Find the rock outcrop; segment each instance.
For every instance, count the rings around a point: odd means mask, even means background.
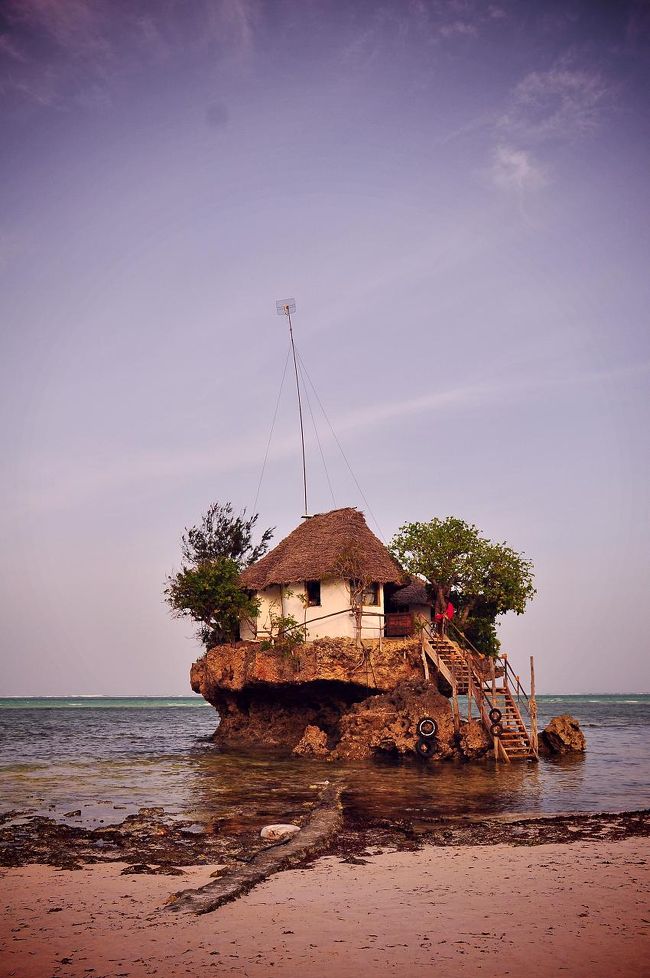
[[[470,760],[477,759],[486,755],[493,749],[493,741],[484,727],[482,723],[474,719],[461,725],[461,733],[459,745],[460,752],[465,759]]]
[[[192,688],[211,702],[211,696],[230,691],[238,693],[262,684],[267,687],[298,686],[302,687],[315,682],[337,682],[367,690],[388,691],[401,681],[422,677],[420,643],[413,639],[383,641],[381,653],[377,641],[364,641],[364,649],[359,651],[354,640],[345,638],[322,638],[296,647],[291,654],[276,648],[264,648],[261,642],[241,642],[214,647],[192,665],[190,677]]]
[[[418,721],[427,715],[436,721],[437,729],[428,757],[432,760],[481,758],[493,748],[489,738],[479,721],[461,722],[459,734],[455,733],[447,686],[442,679],[439,687],[424,682],[420,644],[417,639],[392,640],[366,642],[361,650],[352,639],[326,638],[300,645],[291,652],[265,647],[260,643],[243,642],[215,647],[192,665],[191,687],[216,707],[221,720],[214,741],[227,748],[269,749],[290,752],[297,756],[337,759],[361,759],[373,756],[415,756],[418,747]]]
[[[437,735],[431,740],[434,748],[431,758],[442,759],[453,755],[454,733],[452,715],[449,701],[429,685],[417,681],[398,684],[390,693],[373,695],[354,705],[341,719],[339,727],[340,737],[332,756],[337,759],[360,759],[373,755],[385,755],[402,756],[414,753],[418,738],[417,725],[421,717],[430,716],[437,722]]]
[[[297,756],[327,756],[329,753],[327,734],[317,726],[313,725],[308,725],[305,730],[301,739],[293,750],[293,754]]]
[[[586,751],[586,741],[577,720],[569,715],[565,714],[552,719],[539,736],[540,748],[552,754],[580,753]]]
[[[480,751],[464,737],[465,749],[456,744],[450,702],[432,685],[423,683],[420,644],[414,639],[384,641],[380,650],[377,642],[366,642],[361,650],[353,640],[328,638],[300,645],[290,654],[262,647],[261,643],[244,642],[216,647],[192,665],[191,687],[217,708],[221,721],[213,739],[224,747],[285,750],[300,756],[358,759],[378,754],[401,756],[415,753],[418,736],[417,723],[422,716],[432,716],[439,725],[432,756],[439,759],[455,755],[477,756]]]

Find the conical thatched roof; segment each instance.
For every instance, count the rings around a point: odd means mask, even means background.
[[[246,587],[257,591],[273,584],[285,584],[328,577],[354,578],[381,583],[406,581],[404,573],[386,548],[368,527],[362,513],[354,508],[344,508],[313,516],[306,520],[260,560],[243,571],[240,582]]]

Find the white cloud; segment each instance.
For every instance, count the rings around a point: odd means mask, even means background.
[[[611,103],[615,85],[606,82],[600,72],[585,65],[577,65],[575,57],[566,54],[547,70],[530,72],[517,83],[510,96],[506,110],[493,123],[496,145],[493,149],[490,175],[492,183],[502,190],[516,190],[521,200],[525,192],[537,189],[548,183],[548,172],[537,156],[553,141],[572,141],[592,133],[601,125],[605,111]]]
[[[74,100],[89,105],[104,105],[111,101],[111,88],[132,71],[139,71],[143,65],[161,65],[175,52],[194,59],[199,52],[209,49],[214,57],[232,63],[247,59],[253,53],[256,33],[261,14],[261,0],[197,0],[190,12],[183,0],[174,0],[161,4],[134,4],[127,0],[6,0],[6,31],[0,38],[0,95],[17,94],[26,100],[45,105],[57,105]]]
[[[478,33],[478,28],[475,22],[467,20],[457,19],[446,23],[442,23],[439,27],[439,33],[441,37],[446,38],[457,36],[476,36]]]
[[[521,193],[541,187],[546,181],[544,170],[536,161],[529,151],[504,144],[496,147],[493,158],[491,173],[493,183],[498,187],[505,190],[515,190]]]
[[[605,109],[610,100],[612,89],[598,71],[572,65],[566,56],[547,71],[534,71],[525,76],[514,89],[511,104],[499,123],[502,130],[529,142],[538,142],[553,139],[574,138],[594,131],[600,124]]]
[[[123,454],[111,456],[102,452],[96,457],[66,458],[60,455],[41,461],[39,471],[32,469],[20,486],[5,486],[1,509],[9,526],[17,517],[38,512],[70,509],[107,494],[125,490],[138,484],[185,479],[199,474],[214,475],[258,466],[263,454],[264,444],[258,437],[240,438],[229,444],[215,444],[199,450],[152,453],[125,458]],[[466,410],[474,410],[495,403],[513,403],[549,391],[575,388],[579,385],[602,385],[644,376],[650,372],[650,362],[643,361],[594,371],[558,373],[544,377],[533,376],[478,382],[395,401],[381,401],[332,418],[333,429],[340,435],[347,434],[353,438],[406,417],[428,415],[432,419]],[[298,450],[295,434],[276,435],[271,452],[273,460],[292,458]],[[323,430],[320,435],[323,446],[332,442],[329,430]],[[313,448],[313,438],[308,434],[305,442]]]

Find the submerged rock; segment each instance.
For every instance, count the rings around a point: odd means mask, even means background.
[[[461,734],[459,743],[459,747],[462,755],[466,760],[473,760],[485,756],[493,747],[493,742],[488,733],[481,722],[474,719],[468,722],[466,721],[461,724]]]
[[[301,739],[293,750],[293,754],[297,756],[327,756],[329,752],[327,741],[327,734],[317,726],[313,725],[308,725],[305,730]]]
[[[586,739],[580,728],[578,721],[570,715],[565,714],[552,719],[540,735],[539,741],[542,748],[546,747],[550,753],[560,754],[585,752],[586,748]]]
[[[431,757],[441,759],[452,755],[454,734],[450,702],[432,686],[423,682],[403,682],[390,692],[371,696],[353,706],[340,722],[340,738],[332,756],[337,759],[360,759],[375,755],[391,755],[396,756],[415,755],[418,738],[417,723],[424,715],[433,718],[437,725],[437,735],[431,739],[434,747]]]
[[[300,826],[288,823],[289,824],[275,824],[266,826],[261,829],[260,834],[261,838],[269,842],[279,843],[288,841],[292,837],[301,831]]]

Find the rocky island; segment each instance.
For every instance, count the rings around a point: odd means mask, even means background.
[[[282,749],[296,754],[358,759],[378,754],[413,755],[418,739],[417,724],[422,717],[434,718],[437,728],[432,756],[441,759],[456,755],[467,758],[480,756],[491,750],[491,741],[477,720],[461,722],[461,736],[456,738],[450,700],[433,684],[424,682],[419,640],[384,640],[380,653],[378,640],[365,641],[361,652],[351,638],[325,638],[298,645],[290,657],[261,649],[259,643],[245,642],[214,648],[191,666],[191,688],[215,706],[221,719],[214,740],[225,747]]]
[[[505,657],[487,657],[454,641],[433,623],[433,600],[422,582],[409,576],[368,527],[362,514],[352,507],[310,517],[272,550],[243,571],[240,583],[255,602],[256,614],[240,621],[241,640],[220,644],[210,649],[191,666],[191,686],[218,710],[220,721],[214,741],[225,748],[268,749],[335,760],[418,754],[432,760],[474,760],[493,752],[496,758],[537,760],[540,749],[564,750],[568,746],[560,731],[541,743],[533,724],[526,728],[519,704],[531,706]],[[460,715],[458,696],[466,696],[469,707]]]

